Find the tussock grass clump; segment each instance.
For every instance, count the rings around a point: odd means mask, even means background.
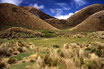
[[[81,38],[85,37],[85,36],[81,34],[77,34],[72,36],[75,38]]]
[[[13,58],[10,58],[8,61],[9,64],[13,64],[16,63],[17,60]]]
[[[7,64],[3,62],[0,61],[0,69],[4,69],[7,68]]]
[[[20,53],[28,51],[28,49],[33,49],[33,45],[28,43],[20,42],[16,42],[8,43],[10,42],[6,43],[2,43],[0,46],[0,56],[4,56],[8,57],[12,56],[17,55]]]
[[[0,38],[25,38],[38,37],[43,37],[45,35],[43,33],[35,31],[28,29],[20,27],[14,27],[1,31],[0,32]]]
[[[99,31],[91,33],[96,37],[99,38],[104,39],[104,31]]]
[[[28,50],[33,50],[34,49],[34,45],[32,43],[28,43],[19,41],[17,42],[18,41],[14,42],[8,42],[0,44],[0,69],[4,69],[9,67],[10,65],[18,63],[18,62],[21,58],[21,56],[19,56],[20,54],[27,53],[30,51]],[[27,56],[28,56],[28,55],[27,54]]]
[[[8,68],[9,64],[7,63],[8,59],[3,57],[1,58],[0,56],[0,69],[4,69]]]
[[[64,46],[62,48],[56,45],[55,48],[53,45],[51,48],[45,47],[36,47],[34,48],[35,52],[35,53],[29,56],[25,57],[21,60],[15,63],[14,63],[14,59],[11,59],[11,62],[12,60],[15,65],[17,64],[21,64],[30,63],[33,65],[31,66],[32,65],[25,66],[30,68],[32,67],[34,69],[103,69],[104,67],[104,44],[101,42],[94,42],[92,43],[87,44],[83,43],[82,44],[80,43],[73,43],[67,44],[69,43],[64,44]],[[24,46],[24,42],[23,44],[19,44],[22,46]]]
[[[58,69],[56,68],[63,69],[103,69],[104,56],[102,55],[99,56],[98,50],[102,50],[97,47],[99,47],[99,45],[95,45],[97,46],[93,45],[95,44],[87,45],[80,46],[80,44],[73,43],[71,44],[65,44],[63,48],[62,49],[60,48],[57,49],[57,48],[53,50],[51,49],[49,53],[43,58],[39,57],[36,59],[34,60],[39,61],[35,63],[35,66],[38,65],[38,68],[36,69],[49,69],[47,68],[51,69],[55,69],[53,68]],[[104,51],[103,47],[102,49]],[[92,49],[95,48],[94,50]],[[90,52],[88,51],[91,50]]]

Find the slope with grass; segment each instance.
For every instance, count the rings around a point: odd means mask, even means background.
[[[26,10],[27,10],[31,13],[35,15],[44,20],[46,19],[53,18],[55,17],[50,16],[47,14],[38,9],[34,7],[21,7],[24,8]]]
[[[34,7],[21,7],[24,8],[26,10],[28,10],[30,12],[43,20],[44,20],[48,23],[55,27],[60,29],[68,27],[67,26],[67,21],[65,20],[60,20],[53,17],[45,13],[38,9]]]
[[[84,21],[71,29],[69,30],[74,31],[104,31],[104,10],[97,12],[89,17]]]
[[[66,20],[68,21],[70,26],[75,26],[79,24],[91,15],[99,11],[104,10],[104,5],[99,4],[95,4],[84,8],[77,12]]]
[[[44,20],[53,26],[57,28],[62,29],[69,27],[68,24],[69,23],[65,20],[61,19],[61,20],[54,18],[52,18]]]
[[[14,4],[3,3],[1,4],[0,5],[0,18],[1,16],[0,21],[0,30],[6,29],[12,27],[23,27],[31,29],[35,30],[33,29],[41,29],[44,30],[42,29],[49,30],[58,30],[58,29],[52,26],[46,22],[34,15],[29,12],[18,6],[12,5]]]
[[[23,37],[25,38],[30,37],[28,38],[33,37],[40,37],[44,36],[44,34],[40,32],[31,30],[29,29],[24,28],[20,27],[14,27],[1,31],[0,32],[0,38],[23,38]]]

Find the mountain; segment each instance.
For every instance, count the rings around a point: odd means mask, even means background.
[[[85,20],[81,23],[69,30],[74,31],[104,31],[104,10],[97,12],[92,15]]]
[[[12,27],[20,27],[36,30],[38,29],[43,30],[58,30],[58,29],[52,26],[46,22],[36,16],[32,14],[26,10],[25,10],[22,8],[18,6],[11,4],[5,3],[1,3],[0,6],[0,18],[1,16],[0,21],[0,30],[6,29]]]
[[[44,20],[53,26],[57,28],[62,29],[69,27],[68,24],[69,23],[65,20],[61,19],[61,20],[54,18],[52,18]]]
[[[51,16],[50,16],[47,14],[38,9],[34,7],[21,7],[33,14],[37,16],[43,20],[51,18],[55,18]]]
[[[53,26],[60,29],[65,28],[67,27],[67,23],[66,20],[60,20],[49,15],[41,11],[41,10],[34,7],[21,7],[24,8],[26,10],[27,10],[31,13],[35,15],[48,23]]]
[[[93,4],[95,5],[91,5],[89,6],[84,8],[77,12],[66,20],[68,21],[70,26],[75,26],[79,24],[91,15],[99,11],[104,10],[104,5],[98,4]]]

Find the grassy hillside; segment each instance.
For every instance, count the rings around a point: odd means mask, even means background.
[[[99,11],[104,10],[104,5],[98,4],[93,4],[95,5],[91,5],[89,6],[84,8],[77,12],[66,20],[68,21],[70,26],[75,26],[79,24],[91,15]]]
[[[53,18],[48,19],[44,20],[49,23],[51,25],[57,28],[62,29],[69,27],[68,24],[69,23],[65,20],[61,20]]]
[[[47,30],[58,30],[58,29],[52,26],[41,19],[27,11],[22,8],[18,6],[16,6],[12,4],[3,3],[1,4],[0,5],[0,17],[3,17],[1,18],[0,19],[0,30],[2,30],[12,27],[22,27],[35,30],[36,29],[41,29],[44,30],[42,29]]]
[[[69,30],[74,31],[103,31],[104,29],[104,10],[97,12],[89,17],[81,23],[80,24],[76,26]]]
[[[43,33],[36,31],[35,31],[28,29],[20,27],[14,27],[1,31],[0,32],[0,38],[26,38],[39,37],[43,37],[45,35]]]
[[[32,7],[21,7],[33,14],[44,20],[46,19],[53,18],[55,17],[50,16],[47,14],[36,8]]]

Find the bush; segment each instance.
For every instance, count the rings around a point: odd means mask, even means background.
[[[54,31],[53,31],[43,30],[45,31],[40,31],[46,35],[43,36],[49,38],[50,37],[54,37],[56,35]]]
[[[53,45],[53,48],[59,48],[61,46],[57,45]]]
[[[10,64],[16,63],[17,60],[14,58],[10,58],[8,61],[9,65]]]

